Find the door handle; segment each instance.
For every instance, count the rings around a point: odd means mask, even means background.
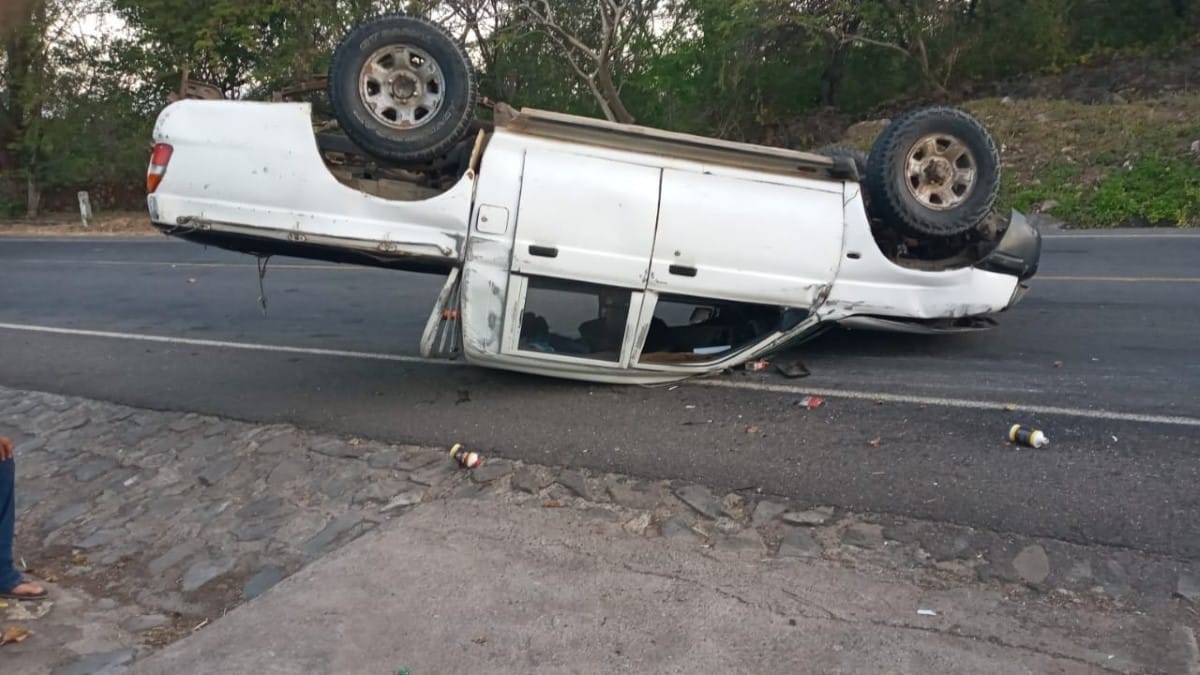
[[[697,277],[697,268],[688,266],[674,265],[670,265],[669,270],[670,274],[679,276],[690,277]]]
[[[534,256],[549,258],[556,258],[558,255],[558,249],[555,247],[540,246],[534,245],[529,245],[529,253]]]

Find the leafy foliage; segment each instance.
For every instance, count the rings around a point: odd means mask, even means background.
[[[184,73],[217,85],[228,97],[265,98],[274,90],[325,71],[334,45],[352,26],[375,14],[401,11],[430,16],[465,41],[477,59],[486,96],[518,105],[634,120],[642,124],[754,142],[792,119],[828,108],[861,115],[899,98],[944,98],[963,88],[1022,75],[1053,72],[1115,54],[1163,53],[1199,42],[1200,0],[209,0],[17,0],[3,4],[0,20],[0,209],[26,203],[38,190],[97,182],[141,180],[150,125]],[[1006,194],[1016,202],[1055,198],[1083,222],[1106,223],[1116,218],[1170,218],[1191,212],[1192,165],[1178,155],[1176,144],[1132,158],[1113,158],[1115,167],[1133,166],[1122,173],[1105,164],[1102,179],[1083,174],[1070,190],[1051,190],[1031,180],[1014,182]],[[1068,162],[1039,166],[1049,180],[1082,169]],[[1172,196],[1145,202],[1138,190],[1170,184]]]

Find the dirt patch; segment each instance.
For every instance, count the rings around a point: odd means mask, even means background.
[[[31,220],[23,219],[0,221],[0,236],[74,237],[103,236],[133,236],[154,235],[158,233],[151,224],[148,215],[144,212],[117,212],[100,214],[93,217],[90,227],[84,228],[77,214],[53,214]]]

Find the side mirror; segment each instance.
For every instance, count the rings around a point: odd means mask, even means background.
[[[692,312],[689,321],[689,323],[693,325],[702,323],[708,321],[714,317],[714,309],[710,307],[695,307]]]

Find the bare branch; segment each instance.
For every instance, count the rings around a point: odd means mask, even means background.
[[[892,50],[909,57],[912,57],[912,53],[907,49],[898,44],[878,40],[859,35],[838,35],[836,31],[833,31],[836,38],[840,39],[843,44],[864,44]]]

